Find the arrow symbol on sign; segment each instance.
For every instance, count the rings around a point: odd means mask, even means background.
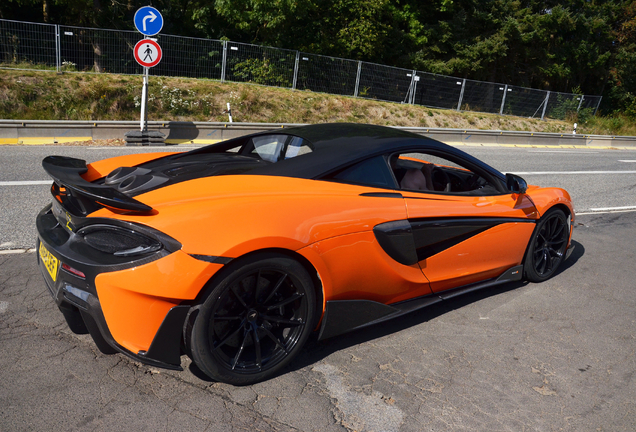
[[[149,11],[147,15],[143,18],[142,24],[144,32],[145,31],[147,31],[146,24],[146,20],[150,19],[151,24],[153,22],[154,22],[157,17],[152,11]]]

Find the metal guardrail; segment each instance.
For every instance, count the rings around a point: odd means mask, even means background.
[[[622,147],[636,147],[636,137],[626,136],[612,136],[510,131],[493,131],[461,129],[426,128],[420,127],[398,127],[402,129],[426,136],[451,144],[494,145],[577,146]],[[0,144],[50,144],[98,139],[123,139],[126,132],[138,129],[138,121],[57,121],[35,120],[0,120]],[[208,144],[256,132],[299,126],[299,124],[183,122],[175,121],[171,122],[151,121],[147,123],[149,129],[159,131],[166,134],[166,144]]]
[[[583,112],[587,115],[595,115],[601,101],[601,96],[554,92],[498,83],[471,80],[366,62],[243,43],[160,34],[155,37],[162,46],[163,54],[162,60],[152,71],[151,75],[216,79],[222,81],[244,82],[299,90],[303,90],[461,111],[473,111],[538,118],[564,119],[569,115]],[[40,69],[47,66],[51,71],[70,73],[83,72],[128,74],[142,74],[142,68],[133,58],[133,47],[142,36],[134,31],[100,29],[25,22],[0,19],[0,68]]]

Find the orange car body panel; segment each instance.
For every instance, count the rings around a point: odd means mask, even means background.
[[[521,264],[529,240],[535,226],[535,223],[511,222],[493,227],[437,254],[419,262],[423,272],[430,281],[431,289],[436,292],[496,277],[511,267]],[[533,202],[525,195],[509,194],[483,197],[475,196],[455,196],[417,192],[404,192],[409,218],[438,218],[459,217],[482,218],[486,217],[525,219],[536,219],[538,214]]]
[[[256,250],[268,248],[282,248],[295,251],[315,242],[357,232],[371,231],[376,224],[406,218],[405,202],[401,199],[358,196],[366,192],[377,192],[377,189],[362,186],[344,185],[331,182],[269,176],[228,176],[202,178],[177,184],[140,195],[135,198],[157,210],[155,215],[117,215],[106,209],[95,212],[90,216],[115,218],[149,225],[177,239],[182,243],[184,252],[191,254],[203,254],[235,258]],[[180,218],[184,214],[189,214],[189,221],[186,225]]]
[[[222,265],[200,261],[180,251],[178,251],[163,258],[144,265],[119,271],[100,273],[95,280],[96,288],[105,318],[112,336],[123,347],[135,353],[148,350],[155,335],[169,310],[183,301],[194,299],[213,274],[220,269]]]
[[[180,241],[183,245],[181,254],[199,254],[235,258],[259,250],[277,248],[300,252],[314,265],[321,280],[324,300],[351,298],[362,291],[362,284],[350,285],[350,279],[355,274],[347,264],[366,269],[368,287],[378,301],[391,302],[406,299],[414,293],[429,294],[430,290],[426,279],[417,265],[408,267],[396,263],[379,247],[372,231],[376,224],[407,218],[403,199],[359,196],[363,193],[379,191],[369,187],[269,176],[219,176],[199,179],[174,185],[141,195],[137,199],[155,208],[154,214],[142,215],[114,213],[105,208],[93,213],[90,217],[106,217],[149,225]],[[188,293],[170,291],[170,284],[162,285],[167,291],[155,287],[154,292],[163,295],[166,299],[150,296],[140,297],[140,293],[150,294],[122,271],[100,275],[96,281],[101,301],[102,291],[114,302],[121,295],[131,296],[128,303],[137,305],[123,315],[107,317],[109,325],[114,322],[113,336],[123,347],[128,345],[144,350],[169,309],[181,301],[193,298],[213,274],[193,282]],[[152,322],[153,331],[145,329],[130,342],[131,335],[124,330],[139,321]],[[194,262],[208,264],[191,258],[191,262],[182,262],[179,268],[186,271]],[[112,294],[117,290],[100,288],[107,279],[109,288],[119,283],[117,295]],[[189,215],[189,222],[185,225],[180,218],[185,213]],[[353,245],[349,245],[352,235],[360,239]],[[228,211],[236,216],[228,220]],[[260,213],[254,214],[253,208],[258,208]],[[105,304],[105,314],[111,309]]]
[[[556,205],[564,205],[568,208],[573,222],[575,217],[574,209],[572,205],[572,201],[570,195],[566,190],[559,188],[543,188],[536,186],[529,186],[527,192],[541,216],[545,214],[548,210]]]
[[[435,194],[431,193],[402,191],[405,198],[409,218],[419,218],[423,217],[430,218],[455,217],[482,217],[504,217],[537,219],[538,217],[533,201],[529,200],[526,195],[511,194],[488,196],[468,196]]]
[[[522,263],[526,248],[535,226],[531,223],[506,223],[491,228],[485,232],[478,234],[419,263],[424,273],[428,278],[433,291],[438,292],[492,278],[496,278],[506,270]]]
[[[342,300],[365,299],[388,304],[431,293],[428,281],[417,264],[408,266],[397,263],[384,252],[378,243],[372,230],[328,239],[315,243],[298,252],[315,265],[324,286],[324,297],[328,300]]]
[[[409,266],[397,263],[378,245],[372,227],[385,222],[409,218],[504,217],[535,220],[554,204],[565,204],[573,212],[567,191],[529,186],[528,195],[509,194],[484,197],[436,194],[407,191],[387,191],[402,193],[404,199],[359,196],[364,193],[375,193],[382,190],[370,187],[276,176],[227,175],[196,179],[147,192],[135,198],[155,209],[150,214],[119,214],[105,208],[93,213],[91,217],[107,217],[149,225],[182,242],[182,251],[173,255],[178,263],[165,258],[138,268],[98,275],[96,284],[111,333],[118,343],[134,352],[148,349],[153,337],[170,308],[195,297],[221,266],[197,260],[186,254],[198,254],[235,258],[259,250],[277,248],[298,252],[314,266],[321,281],[323,292],[323,311],[327,300],[366,299],[389,304],[496,277],[511,267],[521,264],[535,224],[510,222],[491,228],[416,264]],[[90,164],[84,179],[94,180],[121,166],[133,166],[171,153],[156,153],[124,156]],[[188,224],[181,221],[182,214],[189,214]],[[181,274],[170,273],[169,268],[180,269]]]

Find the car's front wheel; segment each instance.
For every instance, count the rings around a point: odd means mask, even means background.
[[[551,277],[556,271],[563,260],[569,238],[570,231],[570,227],[563,211],[559,209],[551,209],[541,218],[532,236],[526,257],[524,271],[527,279],[532,282],[541,282]]]
[[[272,254],[262,254],[233,262],[224,272],[223,276],[215,285],[206,299],[199,307],[199,312],[192,325],[190,337],[190,351],[195,364],[206,374],[216,380],[236,385],[247,385],[270,378],[287,365],[300,349],[313,329],[315,313],[315,293],[312,278],[300,263],[284,255]]]

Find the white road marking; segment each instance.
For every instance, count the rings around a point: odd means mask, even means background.
[[[609,174],[636,174],[636,171],[629,170],[631,171],[555,171],[533,172],[514,172],[514,174],[521,175],[579,175],[602,174],[602,175]]]
[[[632,212],[636,212],[636,206],[625,206],[621,207],[615,207],[593,208],[589,209],[589,211],[580,213],[576,212],[577,216],[581,215],[602,214],[615,213]]]
[[[560,153],[575,154],[573,153],[580,154],[593,154],[600,153],[597,151],[579,151],[559,150],[527,150],[527,152],[534,153]]]
[[[595,208],[591,208],[590,211],[608,211],[627,210],[636,210],[636,206],[623,206],[621,207],[611,207]]]
[[[0,181],[0,186],[22,186],[43,185],[48,185],[52,184],[53,180],[45,180],[41,181]]]
[[[171,152],[178,152],[184,149],[197,149],[205,146],[209,144],[191,145],[167,146],[160,146],[156,148],[152,148],[150,149],[146,146],[124,146],[126,147],[118,146],[109,146],[103,147],[93,146],[85,147],[85,149],[92,150],[126,150],[135,151],[141,149],[139,148],[151,150],[153,151],[140,151],[139,153]]]
[[[636,163],[636,160],[618,160],[619,162],[628,163]]]

